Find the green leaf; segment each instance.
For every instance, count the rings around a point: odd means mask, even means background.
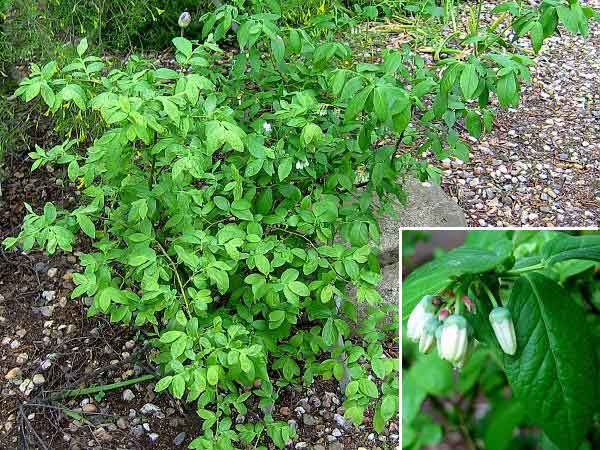
[[[160,339],[159,339],[161,343],[172,343],[184,334],[182,331],[171,330],[166,332],[161,335]]]
[[[466,64],[461,73],[460,80],[460,85],[465,99],[471,99],[474,95],[477,90],[478,85],[479,81],[476,68],[474,64]]]
[[[384,87],[377,87],[374,91],[373,100],[374,110],[376,114],[379,121],[384,122],[388,119],[389,114],[388,99],[386,96],[386,91]]]
[[[569,7],[560,5],[556,9],[557,13],[560,20],[569,31],[576,34],[579,28],[577,23],[579,23],[577,15],[575,11]]]
[[[513,440],[514,429],[525,419],[525,410],[519,402],[514,400],[508,400],[503,402],[494,404],[494,408],[489,414],[486,420],[486,426],[484,434],[485,450],[508,450]]]
[[[347,397],[353,395],[357,393],[359,389],[359,385],[358,381],[354,380],[349,383],[346,387],[345,392]]]
[[[373,372],[378,378],[383,380],[385,376],[386,372],[386,365],[385,360],[384,358],[376,357],[371,360],[371,368]]]
[[[186,58],[190,58],[192,55],[192,44],[190,41],[183,37],[177,37],[172,40],[172,41],[175,46],[179,52],[181,52]]]
[[[207,372],[207,377],[206,377],[209,384],[213,386],[218,384],[219,376],[219,366],[216,365],[212,365],[208,367]]]
[[[177,106],[170,100],[166,98],[162,97],[160,99],[162,103],[164,110],[168,116],[175,124],[179,124],[180,112]]]
[[[187,337],[184,333],[174,342],[173,343],[171,347],[171,357],[176,358],[183,354],[186,348],[187,344]]]
[[[499,78],[497,83],[496,92],[501,106],[506,107],[510,106],[515,104],[516,100],[518,100],[517,91],[517,85],[514,73],[511,72]]]
[[[307,286],[303,283],[299,281],[291,281],[288,285],[288,287],[291,291],[297,295],[302,297],[306,297],[310,295],[310,291]]]
[[[249,359],[245,353],[240,353],[239,360],[241,369],[245,372],[247,373],[251,372],[253,368],[253,364],[251,360]]]
[[[285,49],[285,45],[282,38],[280,36],[276,36],[271,39],[271,50],[274,58],[277,63],[280,64],[284,61]]]
[[[88,236],[92,238],[95,238],[95,227],[93,223],[89,217],[83,214],[77,214],[76,217],[78,223],[82,231]]]
[[[320,298],[323,303],[326,303],[330,301],[333,295],[334,291],[334,287],[331,285],[325,285],[321,291],[321,293]]]
[[[334,322],[330,317],[325,323],[323,327],[322,333],[322,337],[325,344],[329,347],[333,346],[336,342],[338,337],[337,329],[335,327]]]
[[[396,415],[397,407],[397,403],[398,401],[396,397],[391,395],[385,395],[382,401],[381,408],[381,413],[385,422],[389,420]]]
[[[454,277],[469,273],[483,273],[491,270],[502,262],[506,257],[487,250],[463,247],[450,251],[441,257],[421,266],[410,274],[402,284],[402,302],[403,319],[407,319],[414,306],[426,295],[436,295],[448,286]]]
[[[363,420],[364,414],[364,408],[363,408],[359,406],[353,406],[349,408],[345,412],[344,416],[350,420],[351,420],[353,424],[357,426],[361,424]]]
[[[420,356],[410,370],[411,376],[415,383],[427,393],[435,395],[445,395],[451,390],[454,384],[454,378],[451,365],[447,362],[439,358],[437,354],[433,353],[432,354]]]
[[[103,289],[97,294],[96,298],[98,305],[99,309],[103,311],[103,312],[107,312],[113,300],[119,301],[122,295],[120,289],[110,286]]]
[[[362,393],[372,398],[378,398],[379,396],[379,392],[376,384],[371,380],[367,378],[364,378],[359,381],[359,388]]]
[[[561,448],[577,448],[588,430],[596,407],[598,376],[594,355],[595,349],[583,309],[569,297],[568,293],[558,284],[538,273],[532,272],[518,279],[512,290],[508,306],[514,319],[517,341],[517,353],[513,358],[505,354],[504,363],[506,372],[515,396],[525,406],[530,417]]]
[[[544,38],[544,34],[543,27],[541,23],[536,21],[534,22],[530,31],[530,35],[533,49],[537,53],[539,52],[542,46]]]
[[[228,273],[222,270],[212,267],[207,268],[207,273],[210,279],[216,284],[218,289],[221,294],[224,294],[229,288],[229,278]]]
[[[174,376],[171,383],[170,387],[173,394],[175,398],[180,399],[182,398],[185,391],[185,380],[183,374],[179,374],[175,376]]]
[[[57,216],[57,212],[56,207],[51,203],[49,202],[45,204],[44,209],[44,216],[48,224],[54,222]]]
[[[347,122],[353,120],[364,108],[367,99],[369,95],[373,89],[373,85],[369,85],[366,87],[356,95],[352,99],[348,105],[345,112],[344,117],[344,121]]]
[[[572,236],[565,235],[556,238],[545,243],[541,249],[541,253],[545,262],[549,265],[562,261],[573,259],[589,260],[594,261],[600,261],[600,235],[594,235]]]
[[[465,121],[465,125],[470,135],[476,138],[480,137],[482,133],[482,124],[480,116],[473,110],[469,110],[466,117]]]
[[[410,392],[412,395],[402,395],[402,419],[403,423],[411,423],[417,416],[421,409],[421,405],[427,396],[427,392],[416,383],[415,378],[412,372],[405,372],[402,381],[402,392]]]
[[[158,381],[155,386],[154,390],[156,391],[154,392],[160,392],[168,388],[172,381],[173,377],[174,376],[166,376]]]
[[[264,160],[262,159],[255,159],[247,164],[244,175],[246,178],[252,177],[258,173],[259,173],[263,166]]]
[[[88,45],[87,38],[83,38],[79,43],[77,47],[77,52],[80,57],[85,53],[88,48]]]
[[[255,255],[254,259],[256,266],[259,270],[259,271],[265,275],[268,275],[271,271],[271,266],[268,259],[263,255]]]
[[[213,201],[217,207],[218,208],[224,211],[228,211],[230,207],[230,204],[227,198],[220,196],[214,196]]]
[[[290,174],[292,167],[292,158],[288,157],[286,157],[281,160],[278,166],[278,176],[280,181],[283,181]]]
[[[277,328],[282,324],[285,319],[285,311],[280,310],[276,310],[269,313],[269,328],[271,329],[275,329]]]

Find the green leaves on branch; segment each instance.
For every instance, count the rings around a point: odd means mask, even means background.
[[[515,318],[515,328],[517,333],[518,351],[514,357],[506,356],[504,361],[506,372],[516,397],[525,405],[530,416],[560,448],[570,449],[578,446],[591,423],[597,404],[597,369],[594,356],[595,351],[583,310],[569,297],[568,293],[553,281],[538,273],[523,275],[514,285],[508,305]]]
[[[344,402],[348,419],[360,425],[369,406],[374,409],[373,427],[380,432],[398,411],[398,360],[386,356],[381,342],[395,326],[382,326],[388,310],[376,289],[382,275],[376,253],[379,208],[388,209],[404,194],[397,180],[415,161],[396,157],[395,147],[372,145],[384,137],[397,139],[411,119],[412,100],[390,60],[400,56],[392,51],[385,63],[364,67],[346,63],[352,56],[344,44],[307,45],[305,33],[290,33],[289,42],[271,15],[247,16],[228,4],[205,17],[206,42],[198,44],[179,36],[173,40],[178,67],[156,67],[154,62],[132,56],[123,67],[103,71],[103,60],[88,55],[83,40],[72,63],[63,68],[54,63],[35,68],[16,93],[26,101],[42,98],[38,106],[85,128],[91,140],[69,140],[48,150],[38,147],[31,154],[34,169],[46,165],[67,165],[67,173],[80,192],[81,205],[69,212],[49,203],[39,212],[30,207],[19,235],[3,242],[8,247],[72,251],[77,238],[92,241],[80,259],[82,271],[73,275],[76,286],[71,296],[89,295],[94,299],[87,314],[106,314],[112,321],[144,326],[156,333],[152,358],[163,374],[155,388],[193,404],[202,420],[202,435],[193,441],[190,448],[240,448],[248,437],[255,439],[263,430],[251,424],[233,426],[234,415],[245,415],[251,396],[264,412],[264,429],[277,448],[287,446],[295,431],[286,423],[273,420],[268,410],[277,400],[280,387],[292,383],[312,384],[316,378],[343,380],[359,387]],[[223,74],[222,52],[216,44],[236,22],[240,48]],[[356,302],[367,302],[368,316],[358,327]],[[349,298],[349,284],[355,288],[356,300]],[[373,92],[385,95],[377,101],[376,112]]]

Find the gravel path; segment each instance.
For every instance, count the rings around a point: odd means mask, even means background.
[[[532,83],[526,86],[522,94],[522,102],[517,109],[501,110],[497,118],[494,131],[477,141],[472,140],[472,158],[467,164],[456,160],[430,161],[444,170],[442,184],[447,193],[464,209],[469,226],[599,226],[600,219],[600,23],[595,22],[590,25],[590,34],[587,39],[567,33],[560,37],[553,37],[546,42],[536,66],[532,68]]]

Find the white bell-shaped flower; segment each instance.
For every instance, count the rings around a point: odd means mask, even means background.
[[[435,307],[432,303],[433,296],[428,295],[424,297],[416,306],[410,314],[407,324],[407,335],[409,339],[415,342],[419,342],[425,324],[430,318],[434,317]]]
[[[509,355],[514,355],[517,349],[517,345],[514,325],[510,311],[504,307],[496,307],[489,313],[489,319],[500,346],[505,353]]]
[[[444,322],[440,336],[439,356],[456,366],[464,359],[467,350],[468,342],[468,325],[466,319],[460,315],[452,315]]]
[[[427,321],[424,325],[422,333],[419,342],[419,351],[423,353],[428,353],[433,347],[435,342],[437,329],[440,327],[440,322],[433,316],[427,320]]]

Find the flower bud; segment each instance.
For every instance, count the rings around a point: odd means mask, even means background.
[[[463,295],[462,298],[463,303],[464,303],[470,313],[475,311],[475,305],[472,299],[465,295]]]
[[[428,319],[430,319],[435,311],[435,308],[432,303],[432,296],[425,296],[416,306],[411,313],[407,323],[407,335],[409,339],[415,342],[418,342],[423,331],[423,328]]]
[[[489,319],[500,346],[505,353],[509,355],[513,355],[516,353],[517,347],[515,331],[511,313],[507,308],[501,307],[496,307],[489,313]]]
[[[450,311],[446,308],[442,308],[444,309],[441,309],[438,316],[440,321],[442,321],[448,318],[450,314]]]
[[[186,28],[191,22],[191,16],[189,12],[185,11],[179,16],[178,23],[179,27],[182,28]]]
[[[458,364],[463,360],[467,350],[468,340],[468,325],[466,320],[463,316],[457,315],[452,315],[442,325],[440,349],[440,357],[448,361],[456,366]]]
[[[419,351],[423,353],[428,353],[432,348],[434,344],[436,337],[436,331],[440,326],[440,322],[433,316],[427,320],[427,321],[424,325],[422,333],[419,342]]]

